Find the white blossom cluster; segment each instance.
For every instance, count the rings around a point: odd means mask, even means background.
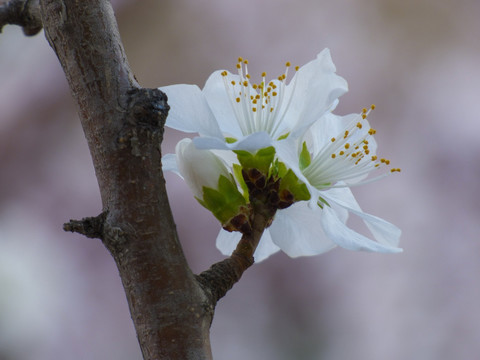
[[[199,134],[193,139],[185,138],[176,145],[176,153],[163,156],[163,169],[176,172],[187,182],[197,200],[214,214],[223,226],[217,238],[217,248],[227,256],[234,250],[243,232],[248,231],[250,202],[260,193],[275,211],[272,223],[264,232],[255,254],[257,263],[280,250],[292,257],[315,255],[328,251],[338,245],[347,249],[391,253],[402,252],[398,245],[401,232],[397,227],[378,217],[363,212],[350,190],[351,186],[366,183],[401,170],[396,168],[378,172],[390,166],[390,161],[376,155],[377,146],[374,138],[375,130],[370,127],[367,117],[374,105],[358,114],[339,116],[332,113],[338,103],[338,98],[347,91],[347,82],[336,74],[329,50],[325,49],[314,60],[295,70],[292,80],[286,83],[291,64],[286,62],[286,72],[269,82],[263,72],[259,83],[253,83],[248,72],[248,60],[238,58],[236,75],[224,70],[213,72],[202,90],[196,85],[180,84],[159,88],[166,93],[171,108],[166,125],[177,130]],[[367,236],[350,229],[346,224],[350,213],[362,219],[371,234]]]

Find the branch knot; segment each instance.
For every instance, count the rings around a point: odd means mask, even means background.
[[[81,220],[71,220],[63,225],[63,230],[66,231],[75,232],[84,235],[89,238],[96,238],[103,239],[104,235],[104,226],[107,214],[107,212],[102,212],[101,214],[95,217],[86,217]]]

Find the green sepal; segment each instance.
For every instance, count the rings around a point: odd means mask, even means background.
[[[236,150],[234,151],[237,155],[238,160],[244,169],[256,169],[260,171],[264,174],[269,174],[269,169],[274,159],[275,155],[275,148],[272,146],[258,150],[255,154],[242,150]]]
[[[302,150],[299,157],[299,166],[301,171],[302,171],[311,164],[311,157],[310,153],[307,148],[306,142],[303,142]]]
[[[290,132],[288,132],[282,135],[277,139],[278,141],[281,140],[286,139],[290,134]]]
[[[218,189],[203,187],[203,199],[198,199],[199,203],[211,212],[222,224],[226,224],[230,219],[238,214],[240,206],[246,205],[246,201],[243,195],[238,190],[237,186],[233,180],[221,175],[218,182]]]
[[[281,180],[279,189],[280,193],[283,189],[289,190],[288,191],[293,194],[295,201],[305,201],[310,199],[311,195],[308,190],[307,186],[301,181],[298,178],[292,170],[288,169],[285,174],[281,176]],[[284,168],[286,166],[283,164]]]
[[[234,176],[241,188],[243,192],[243,195],[247,203],[249,203],[249,191],[242,174],[242,166],[238,164],[233,164],[233,172]]]
[[[286,174],[288,170],[285,164],[284,163],[277,160],[276,163],[276,176],[280,178],[283,178]]]

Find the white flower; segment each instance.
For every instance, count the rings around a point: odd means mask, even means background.
[[[370,182],[366,177],[371,171],[389,165],[389,161],[376,156],[376,144],[373,136],[375,130],[371,129],[366,118],[368,112],[364,108],[364,112],[343,117],[328,114],[313,125],[303,137],[298,139],[288,139],[278,144],[277,155],[307,186],[312,197],[309,202],[298,202],[286,209],[278,211],[271,226],[266,229],[255,255],[255,261],[260,261],[280,250],[292,257],[316,255],[326,252],[337,245],[350,250],[394,253],[403,251],[398,247],[401,231],[391,223],[372,215],[363,212],[351,192],[349,186]],[[230,233],[221,230],[217,238],[217,246],[223,254],[230,254],[242,234]],[[347,226],[346,222],[350,213],[360,217],[364,222],[376,241],[354,231]],[[392,168],[391,172],[401,171]]]
[[[400,252],[398,245],[401,230],[384,220],[363,212],[348,187],[372,181],[365,178],[375,169],[389,165],[389,161],[376,156],[375,130],[371,129],[366,118],[369,112],[366,108],[362,113],[339,117],[331,113],[338,103],[338,97],[347,91],[347,82],[336,74],[329,50],[325,49],[314,60],[297,70],[291,82],[287,85],[288,62],[286,73],[267,83],[265,72],[259,84],[252,83],[247,69],[248,61],[240,58],[237,65],[238,74],[221,71],[213,72],[202,91],[195,85],[175,85],[159,88],[167,94],[171,109],[165,125],[178,130],[200,134],[193,140],[182,140],[177,146],[176,155],[165,155],[163,162],[164,170],[173,170],[183,176],[199,201],[213,213],[227,229],[233,229],[226,225],[239,211],[244,215],[244,199],[237,188],[232,173],[244,164],[231,159],[233,152],[228,151],[221,155],[202,149],[243,150],[253,154],[258,150],[274,146],[276,158],[295,174],[306,186],[311,196],[309,201],[298,201],[286,209],[278,210],[271,226],[266,229],[255,253],[255,261],[260,261],[281,249],[291,257],[315,255],[328,251],[338,245],[347,249],[381,252]],[[224,255],[231,255],[242,235],[240,231],[228,232],[222,229],[217,238],[217,246]],[[362,219],[372,234],[373,240],[348,228],[346,223],[350,213]],[[206,188],[213,189],[212,202],[207,206]],[[229,195],[223,195],[221,206],[216,206],[214,200],[223,192]],[[264,176],[273,176],[269,169],[263,169]],[[224,190],[220,189],[219,176],[224,180]],[[228,216],[222,216],[226,205]],[[234,206],[230,206],[232,196]]]
[[[226,71],[216,71],[210,76],[202,91],[195,85],[175,85],[159,88],[167,94],[171,109],[165,126],[186,132],[195,132],[201,134],[194,141],[197,148],[224,149],[234,149],[252,151],[270,146],[280,139],[299,136],[315,121],[334,108],[338,102],[337,98],[347,91],[347,82],[335,73],[335,67],[331,59],[329,50],[325,49],[312,61],[297,70],[291,82],[287,85],[288,62],[286,72],[276,79],[267,82],[263,72],[260,84],[252,84],[247,67],[248,61],[240,58],[237,66],[238,74],[232,74]]]

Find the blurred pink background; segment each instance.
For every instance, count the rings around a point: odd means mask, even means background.
[[[282,73],[285,61],[301,66],[329,46],[339,74],[349,82],[350,92],[342,97],[336,113],[347,115],[373,103],[378,107],[368,118],[376,129],[380,155],[390,158],[394,166],[403,168],[401,174],[353,190],[364,210],[387,219],[402,228],[403,255],[355,253],[340,248],[318,257],[291,259],[280,253],[248,270],[240,282],[219,302],[212,328],[212,346],[215,359],[310,360],[392,360],[415,359],[426,360],[475,359],[480,353],[480,193],[478,186],[480,175],[480,124],[478,116],[480,73],[480,2],[475,0],[357,0],[317,1],[310,0],[218,1],[209,0],[143,1],[126,0],[114,2],[120,30],[129,60],[139,82],[147,88],[177,83],[203,84],[211,72],[218,69],[233,69],[238,56],[249,58],[252,76],[266,70],[271,76]],[[19,28],[8,26],[0,36],[0,360],[101,359],[142,359],[114,261],[99,241],[61,231],[63,222],[99,214],[102,205],[88,149],[62,70],[42,34],[26,39]],[[170,198],[182,244],[193,271],[200,272],[222,258],[214,245],[219,226],[214,218],[195,201],[186,186],[171,173],[167,177]],[[164,149],[171,152],[183,134],[167,130]]]

